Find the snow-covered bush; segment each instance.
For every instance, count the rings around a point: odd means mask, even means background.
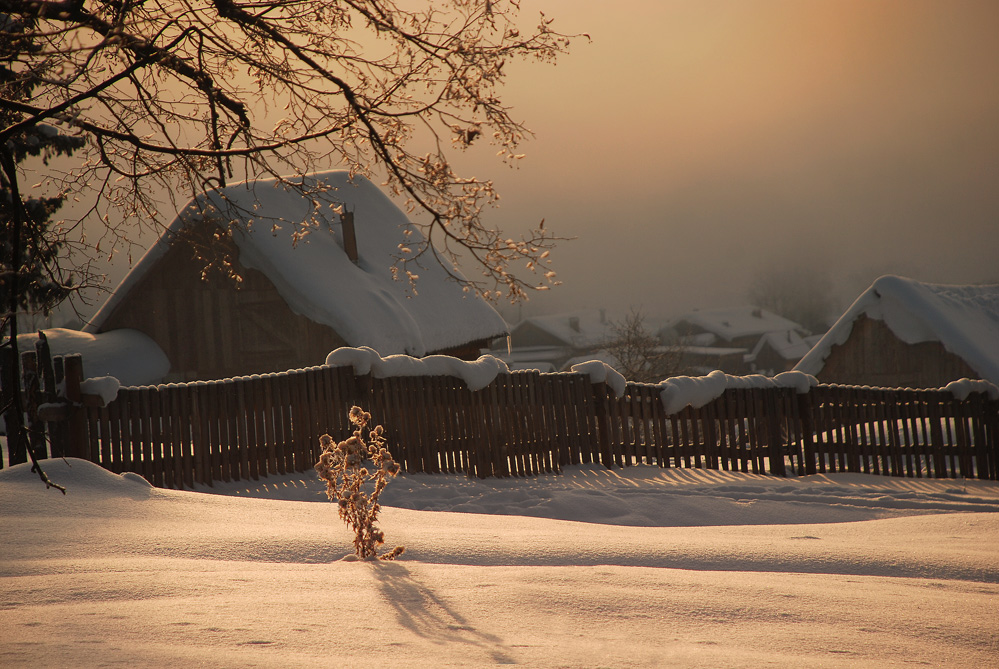
[[[327,433],[320,438],[322,453],[315,467],[321,480],[325,481],[329,500],[337,503],[339,516],[355,531],[355,553],[358,558],[392,560],[403,553],[405,547],[399,546],[378,557],[376,548],[384,543],[384,534],[375,524],[380,508],[378,498],[390,479],[398,473],[399,467],[387,449],[383,426],[368,427],[371,414],[354,405],[349,413],[349,419],[355,430],[349,438],[336,444]],[[374,488],[366,490],[371,482]],[[370,461],[370,469],[365,465]]]

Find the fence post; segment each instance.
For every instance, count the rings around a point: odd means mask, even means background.
[[[591,383],[594,401],[593,403],[598,435],[601,463],[608,469],[613,469],[614,460],[609,388],[605,382]]]
[[[83,378],[82,356],[78,354],[64,356],[65,390],[66,399],[71,403],[71,409],[67,434],[68,440],[68,456],[87,459],[86,417],[81,404],[81,385]]]
[[[38,417],[38,409],[40,393],[40,387],[37,362],[37,354],[33,351],[26,351],[21,354],[22,361],[23,395],[26,413],[28,446],[32,451],[36,460],[45,459],[47,454],[44,423]]]
[[[8,461],[10,465],[22,463],[27,461],[27,445],[22,439],[23,433],[18,427],[23,422],[23,414],[19,414],[20,407],[15,406],[14,400],[15,394],[15,384],[21,383],[15,372],[12,349],[5,346],[0,349],[0,399],[7,408],[4,415],[7,437]]]
[[[765,390],[765,404],[767,416],[767,423],[768,455],[770,466],[770,473],[777,476],[787,477],[785,462],[784,446],[780,426],[786,417],[781,415],[784,405],[778,398],[779,393],[786,392],[779,388]]]
[[[808,475],[816,475],[816,457],[814,439],[815,430],[813,393],[810,391],[805,393],[797,394],[796,398],[801,430],[802,457],[804,461],[804,472]]]
[[[982,429],[983,437],[980,452],[985,463],[979,466],[978,479],[999,480],[999,400],[992,400],[983,395],[978,404],[982,407]],[[981,473],[984,468],[985,474]]]

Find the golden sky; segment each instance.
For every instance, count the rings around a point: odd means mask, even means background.
[[[898,273],[927,281],[960,282],[999,281],[999,2],[950,0],[616,0],[524,0],[525,18],[542,8],[564,32],[589,32],[593,42],[579,40],[555,68],[527,63],[512,70],[505,98],[536,134],[516,172],[475,160],[475,172],[496,177],[504,205],[492,215],[499,224],[539,220],[578,240],[563,246],[555,260],[566,286],[535,302],[546,309],[628,301],[652,313],[742,303],[747,280],[768,265],[803,264],[829,272],[847,302],[881,273]]]

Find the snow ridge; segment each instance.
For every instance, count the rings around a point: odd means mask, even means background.
[[[762,375],[734,376],[716,370],[705,376],[700,377],[678,376],[667,379],[659,384],[661,391],[660,395],[666,414],[675,414],[688,405],[695,409],[703,406],[718,398],[729,388],[793,388],[800,394],[807,393],[811,387],[818,385],[818,380],[813,376],[800,372],[784,372],[770,379]]]
[[[384,357],[370,347],[342,347],[333,351],[327,356],[326,365],[333,367],[352,366],[356,375],[371,374],[377,378],[408,376],[448,376],[461,378],[471,392],[480,390],[492,383],[499,374],[509,374],[510,370],[504,361],[490,355],[483,355],[475,361],[465,361],[454,357],[437,355],[417,358],[406,355],[392,355]]]

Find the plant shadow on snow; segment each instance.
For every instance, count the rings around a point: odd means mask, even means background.
[[[374,575],[383,598],[395,611],[398,624],[419,636],[438,644],[447,645],[458,643],[480,648],[487,653],[492,662],[498,664],[517,664],[516,660],[508,654],[503,641],[497,636],[479,631],[470,625],[468,621],[455,611],[433,591],[415,579],[407,567],[397,562],[370,562]]]

